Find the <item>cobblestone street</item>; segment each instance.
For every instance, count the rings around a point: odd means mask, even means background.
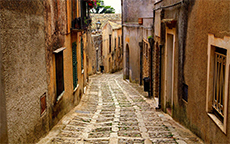
[[[101,144],[105,144],[109,143],[114,144],[123,144],[166,143],[203,143],[196,136],[173,120],[170,116],[160,111],[154,109],[156,104],[154,100],[146,98],[145,92],[141,91],[142,89],[136,84],[131,84],[123,80],[123,76],[121,72],[111,74],[102,74],[91,76],[86,92],[83,96],[80,104],[65,116],[63,118],[49,133],[45,138],[41,139],[39,143],[52,143],[56,144],[69,143],[77,143],[86,144],[90,143]]]

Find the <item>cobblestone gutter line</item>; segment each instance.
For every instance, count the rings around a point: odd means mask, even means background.
[[[117,81],[116,79],[115,81],[118,86],[122,91],[125,95],[127,99],[132,105],[135,110],[136,110],[135,114],[136,114],[138,122],[139,122],[139,126],[141,133],[142,137],[145,139],[145,143],[148,143],[149,141],[149,137],[147,133],[146,134],[147,130],[144,123],[142,115],[140,111],[139,107],[137,107],[133,101],[126,92],[120,85]]]
[[[111,85],[110,83],[112,82],[108,82],[109,88],[110,91],[113,99],[113,101],[115,105],[115,115],[112,125],[112,131],[114,132],[110,133],[110,144],[117,144],[118,142],[118,133],[117,133],[119,129],[118,126],[119,119],[120,115],[120,107],[118,102],[112,89],[111,90]]]
[[[96,119],[97,120],[102,108],[102,102],[101,89],[101,85],[99,80],[98,91],[98,104],[96,109],[98,110],[94,113],[94,114],[91,120],[89,125],[86,127],[82,134],[82,139],[86,139],[90,136],[88,136],[91,131],[95,128],[94,125],[96,123]]]

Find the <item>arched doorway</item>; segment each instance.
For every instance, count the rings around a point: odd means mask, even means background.
[[[129,75],[130,71],[129,73],[130,69],[129,58],[129,47],[127,43],[126,48],[126,79],[129,79],[130,76]]]

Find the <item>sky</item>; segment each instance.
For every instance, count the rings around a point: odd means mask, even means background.
[[[121,13],[121,0],[104,0],[104,5],[107,6],[111,6],[115,9],[115,13]]]

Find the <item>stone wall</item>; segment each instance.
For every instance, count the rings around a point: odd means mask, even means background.
[[[199,136],[207,143],[229,143],[230,136],[229,134],[230,132],[229,125],[227,125],[227,130],[225,135],[223,132],[210,117],[208,117],[206,110],[205,112],[207,97],[206,98],[207,90],[207,66],[208,60],[207,56],[208,50],[208,34],[213,34],[216,38],[223,39],[224,36],[230,36],[230,10],[229,12],[230,1],[222,0],[219,1],[215,0],[203,0],[201,1],[197,0],[194,2],[190,1],[188,9],[184,8],[185,14],[187,14],[187,17],[181,14],[181,18],[188,18],[187,27],[181,27],[181,32],[185,31],[186,35],[185,39],[186,43],[183,53],[184,55],[182,71],[181,73],[184,73],[184,83],[188,85],[188,103],[184,106],[186,110],[185,113],[186,117],[181,118],[181,112],[177,107],[177,119],[186,119],[182,121],[195,133]],[[230,124],[230,114],[229,116],[230,106],[228,102],[227,108],[228,114],[224,116],[227,117],[227,124]],[[227,97],[229,103],[229,93]],[[228,44],[228,52],[230,47]],[[179,25],[184,24],[180,22]]]
[[[101,23],[101,28],[105,25],[108,20],[113,21],[121,21],[121,14],[90,14],[90,16],[92,19],[92,26],[91,28],[95,30],[96,28],[96,21],[97,23],[99,19]]]
[[[126,22],[138,22],[138,18],[148,17],[152,17],[153,16],[153,12],[152,12],[155,0],[123,0],[123,21]]]
[[[1,17],[0,24],[1,29],[0,33],[1,43],[1,49],[2,57],[0,61],[2,61],[1,76],[2,85],[1,90],[3,90],[3,94],[1,98],[3,97],[3,103],[5,98],[6,112],[8,140],[9,143],[35,143],[42,136],[48,132],[48,126],[47,115],[40,116],[40,98],[43,94],[47,95],[47,88],[46,77],[47,79],[45,60],[45,43],[44,20],[44,5],[42,0],[37,0],[29,1],[19,0],[17,1],[0,1],[1,10],[0,8]]]
[[[230,36],[229,17],[229,1],[221,0],[223,1],[209,0],[197,0],[193,1],[185,0],[184,3],[178,5],[164,10],[161,13],[160,23],[161,35],[159,35],[159,26],[155,27],[157,30],[155,39],[158,44],[163,44],[162,70],[161,77],[162,75],[161,96],[163,109],[166,110],[167,104],[167,83],[164,75],[167,73],[167,68],[164,66],[166,62],[166,53],[167,47],[165,46],[167,42],[165,36],[166,32],[172,30],[172,27],[175,31],[175,46],[174,53],[175,61],[173,66],[174,70],[174,74],[172,77],[174,78],[173,87],[173,94],[172,117],[187,127],[197,135],[203,139],[205,143],[229,143],[229,126],[227,126],[226,134],[221,130],[213,119],[207,114],[207,80],[208,48],[209,34],[214,34],[215,38],[222,39],[226,36]],[[155,8],[170,5],[180,1],[178,0],[165,0],[155,6]],[[182,89],[185,83],[188,87],[187,101],[182,97],[185,96]],[[167,20],[174,20],[174,24],[170,23],[167,23]],[[226,114],[227,120],[228,124],[230,116]],[[229,104],[227,107],[228,111],[230,110]],[[224,124],[220,122],[222,126]]]
[[[2,143],[6,143],[8,142],[7,125],[6,108],[6,99],[4,91],[4,84],[3,86],[4,80],[3,82],[4,78],[3,75],[2,58],[2,44],[3,46],[2,40],[3,34],[2,36],[2,31],[0,31],[0,100],[1,98],[0,103],[0,140]],[[1,27],[2,25],[0,24],[1,29],[3,27]],[[3,11],[0,11],[0,15],[1,13]]]
[[[101,66],[103,65],[102,60],[102,35],[100,34],[98,35],[96,35],[92,36],[93,40],[93,47],[95,52],[96,50],[96,53],[95,58],[92,58],[92,63],[95,63],[95,67],[96,71],[99,71],[100,70],[100,66]]]

